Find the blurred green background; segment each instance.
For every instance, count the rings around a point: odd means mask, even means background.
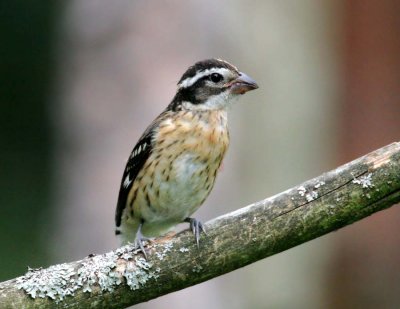
[[[49,215],[54,204],[50,202],[53,173],[51,164],[54,145],[48,110],[50,102],[49,97],[54,83],[55,69],[55,55],[54,50],[55,30],[59,12],[55,1],[30,2],[20,1],[0,1],[0,8],[0,168],[0,280],[10,278],[24,271],[27,266],[46,264],[52,260],[49,255],[43,233],[51,227],[51,219]]]
[[[115,205],[123,168],[133,146],[144,129],[172,99],[177,81],[188,66],[199,60],[211,57],[225,58],[259,82],[261,88],[244,96],[230,112],[231,144],[222,172],[210,197],[196,215],[204,221],[279,192],[381,146],[400,139],[400,2],[396,0],[368,0],[198,1],[136,1],[76,0],[67,2],[49,1],[0,1],[0,215],[0,281],[24,274],[28,266],[37,267],[78,259],[88,254],[105,252],[119,246],[113,232]],[[344,229],[208,282],[137,306],[141,308],[320,308],[398,308],[400,304],[400,211],[395,207]]]

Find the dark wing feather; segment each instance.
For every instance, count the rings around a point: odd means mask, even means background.
[[[115,217],[116,226],[119,227],[121,224],[123,210],[125,209],[128,195],[137,176],[142,168],[149,157],[153,149],[153,137],[155,129],[162,120],[166,118],[168,112],[164,112],[158,117],[153,122],[146,130],[141,137],[133,149],[126,165],[121,182]]]
[[[116,226],[118,227],[121,225],[122,213],[126,206],[127,198],[133,183],[139,172],[145,163],[151,152],[151,136],[146,136],[148,137],[141,138],[135,146],[128,161],[124,171],[121,183],[117,205],[115,218]],[[139,152],[137,150],[145,148]]]

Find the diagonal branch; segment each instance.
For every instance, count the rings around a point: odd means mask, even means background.
[[[277,195],[212,220],[206,224],[207,234],[200,240],[200,250],[196,246],[192,234],[187,230],[172,237],[159,238],[148,246],[149,260],[145,261],[140,253],[134,252],[130,246],[123,247],[111,252],[101,255],[89,257],[79,261],[52,266],[46,269],[31,270],[23,276],[0,284],[0,308],[122,308],[158,297],[165,294],[197,284],[298,245],[338,229],[393,205],[400,201],[400,143],[393,143]]]

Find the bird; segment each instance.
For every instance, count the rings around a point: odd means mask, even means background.
[[[175,95],[165,109],[147,128],[141,136],[131,152],[122,177],[115,215],[116,233],[119,237],[122,245],[132,243],[147,256],[143,243],[147,240],[167,233],[179,223],[188,222],[193,233],[198,247],[201,232],[206,233],[204,226],[201,222],[191,216],[205,201],[213,187],[222,161],[229,145],[229,137],[227,111],[234,101],[242,94],[258,88],[257,83],[250,77],[225,60],[212,58],[196,62],[186,70],[178,82]]]

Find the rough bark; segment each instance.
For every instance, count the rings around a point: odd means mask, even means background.
[[[31,270],[21,277],[0,283],[0,308],[122,308],[158,297],[165,294],[197,284],[298,245],[338,229],[386,208],[400,201],[400,143],[393,143],[277,195],[232,212],[212,220],[206,224],[207,234],[202,237],[198,249],[190,231],[186,230],[176,235],[160,238],[148,245],[148,261],[144,260],[142,253],[134,251],[129,245],[105,254],[88,257],[79,261],[52,266],[46,269]]]

